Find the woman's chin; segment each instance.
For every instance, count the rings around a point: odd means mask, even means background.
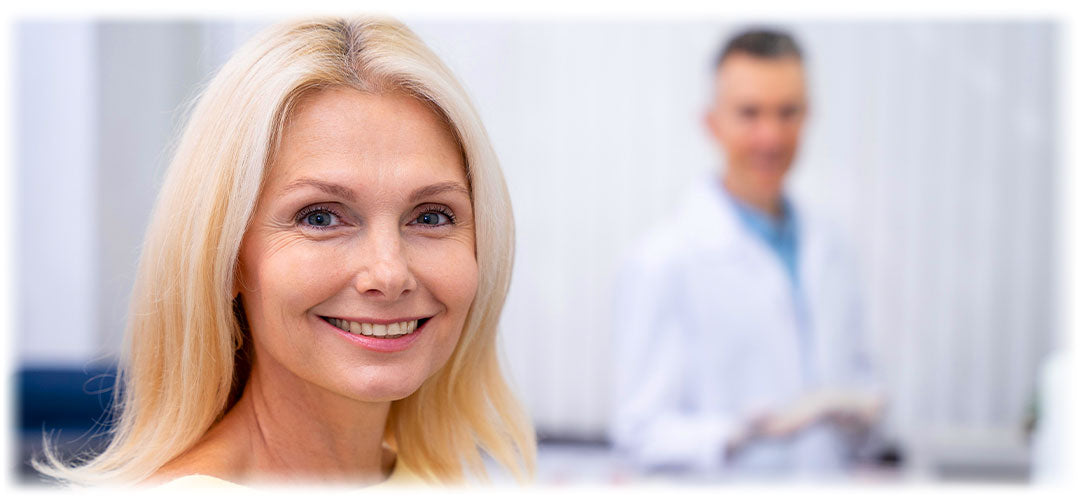
[[[345,389],[348,397],[355,400],[365,402],[390,402],[400,400],[409,396],[419,389],[424,380],[414,380],[412,376],[403,377],[385,377],[369,378],[349,384]]]

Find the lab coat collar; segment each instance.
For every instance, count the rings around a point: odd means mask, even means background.
[[[698,248],[717,249],[729,247],[738,240],[739,221],[731,206],[724,199],[715,176],[711,175],[696,182],[688,192],[680,209],[675,223],[683,227],[682,234],[689,235]]]
[[[750,237],[749,229],[744,227],[729,197],[718,178],[713,174],[700,179],[689,189],[675,221],[684,229],[683,234],[692,235],[695,242],[705,248],[718,249],[740,244]],[[806,221],[800,204],[789,196],[784,196],[788,220],[787,223],[794,223],[796,232],[795,238],[801,243],[806,241],[803,237],[806,232],[804,225]]]

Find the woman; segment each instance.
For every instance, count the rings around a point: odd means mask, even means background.
[[[152,214],[136,278],[120,378],[113,440],[104,452],[72,466],[50,452],[34,465],[45,474],[75,483],[190,481],[195,478],[243,484],[315,480],[371,483],[408,474],[427,481],[457,482],[468,472],[483,477],[482,449],[521,479],[531,472],[536,449],[532,429],[499,372],[494,332],[507,291],[512,263],[513,225],[506,185],[478,116],[449,70],[405,26],[388,20],[331,20],[292,23],[270,28],[242,47],[208,86],[189,120]]]

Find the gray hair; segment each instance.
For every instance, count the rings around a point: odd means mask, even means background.
[[[741,32],[729,40],[722,48],[715,59],[714,67],[717,68],[731,56],[737,53],[743,53],[757,58],[770,59],[777,59],[792,58],[802,61],[802,53],[795,39],[789,34],[783,31],[768,29],[749,29]]]

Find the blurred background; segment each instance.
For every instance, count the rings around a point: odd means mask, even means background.
[[[802,45],[810,78],[811,109],[790,192],[836,221],[857,253],[869,337],[889,402],[883,426],[888,452],[869,459],[852,481],[1028,481],[1038,474],[1031,447],[1049,398],[1039,388],[1042,365],[1060,346],[1058,224],[1059,129],[1058,24],[1038,22],[845,22],[767,23],[790,30]],[[508,178],[518,229],[515,274],[502,322],[502,356],[513,385],[529,409],[541,438],[540,481],[616,483],[636,478],[606,441],[611,402],[611,300],[618,257],[674,207],[685,188],[720,163],[701,121],[712,87],[712,60],[721,42],[748,23],[705,21],[467,21],[404,17],[407,22],[458,75],[477,105]],[[142,233],[186,107],[234,49],[268,22],[24,21],[15,23],[16,287],[18,464],[20,482],[40,481],[24,463],[47,431],[60,431],[61,443],[73,448],[100,445],[100,420],[120,339]]]

